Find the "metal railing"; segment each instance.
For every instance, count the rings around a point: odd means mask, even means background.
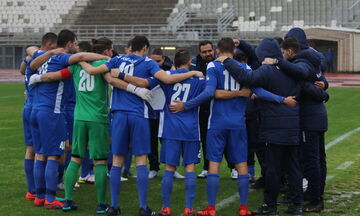
[[[173,32],[174,33],[189,20],[188,14],[190,10],[189,6],[183,6],[185,7],[177,8],[181,10],[173,17],[171,17],[169,22],[167,26],[167,28]]]
[[[219,18],[218,21],[218,32],[222,32],[227,30],[228,26],[230,26],[234,20],[235,16],[235,11],[233,7],[231,7],[227,9],[226,10]]]

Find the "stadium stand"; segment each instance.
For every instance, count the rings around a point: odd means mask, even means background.
[[[360,29],[360,0],[230,0],[134,0],[130,1],[120,0],[65,0],[61,1],[45,0],[0,0],[0,46],[21,46],[39,43],[39,39],[44,32],[51,31],[57,32],[63,28],[69,28],[77,34],[80,40],[86,40],[100,36],[105,36],[113,40],[115,44],[124,44],[135,35],[143,35],[148,37],[153,45],[162,46],[170,45],[181,46],[194,46],[201,40],[208,40],[215,41],[219,38],[225,36],[244,39],[254,43],[265,37],[281,36],[292,27],[313,28],[343,28]],[[5,51],[5,47],[0,47],[0,53]],[[13,50],[13,54],[19,51]],[[9,62],[3,58],[3,62]]]
[[[78,2],[86,2],[86,0],[64,0],[60,1],[44,0],[40,1],[34,0],[7,0],[3,1],[0,1],[0,9],[2,12],[0,16],[1,21],[0,28],[0,32],[5,33],[9,32],[12,33],[30,33],[45,32],[49,31],[57,24],[62,23],[62,18],[68,14],[71,8],[79,5]]]

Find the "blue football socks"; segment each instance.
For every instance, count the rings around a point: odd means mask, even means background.
[[[186,172],[185,175],[185,188],[186,204],[185,208],[193,209],[192,204],[195,196],[196,188],[196,173],[194,172]]]
[[[52,202],[55,200],[55,196],[57,188],[58,178],[58,161],[54,160],[48,160],[47,163],[45,170],[46,189],[46,199],[48,202]]]
[[[148,170],[146,166],[145,165],[141,165],[136,167],[137,173],[137,180],[136,178],[138,188],[138,192],[140,204],[140,208],[146,209],[147,207],[146,203],[148,186],[149,181],[148,176]]]
[[[111,205],[116,208],[120,207],[119,206],[118,203],[118,198],[120,191],[121,173],[121,167],[113,166],[112,167],[110,171],[110,183]]]
[[[172,192],[174,175],[174,171],[170,171],[166,170],[165,169],[164,174],[161,184],[162,184],[162,189],[161,193],[162,193],[163,204],[163,208],[169,208],[170,206],[170,197]]]
[[[36,194],[35,182],[34,177],[34,160],[32,159],[25,159],[24,162],[24,166],[26,177],[27,184],[28,188],[28,192],[30,192],[32,194]]]
[[[208,205],[215,205],[216,201],[216,198],[219,185],[219,174],[217,174],[209,173],[207,177],[206,186],[207,193]]]
[[[248,172],[250,176],[255,176],[255,169],[253,165],[249,165],[248,168]]]
[[[249,188],[249,174],[238,174],[238,190],[240,198],[240,204],[242,205],[246,205],[247,203]]]
[[[40,199],[46,198],[45,197],[45,191],[46,187],[45,178],[45,171],[46,163],[48,162],[44,161],[37,160],[35,161],[34,170],[34,175],[36,191],[36,197]]]

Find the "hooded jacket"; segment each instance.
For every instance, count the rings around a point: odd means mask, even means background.
[[[327,89],[328,84],[326,80],[321,71],[321,66],[324,59],[322,54],[313,49],[308,46],[306,35],[302,29],[298,28],[294,28],[289,31],[285,37],[285,39],[291,37],[296,38],[300,45],[301,51],[291,60],[291,64],[282,58],[279,59],[279,67],[281,68],[288,74],[299,80],[304,80],[313,83],[316,81],[324,81]],[[301,126],[302,130],[319,131],[326,131],[328,127],[327,113],[326,108],[323,102],[315,99],[311,93],[306,93],[306,92],[302,94],[300,101],[300,108]]]
[[[290,107],[284,104],[278,104],[271,102],[261,100],[260,103],[261,116],[260,131],[260,140],[269,143],[283,145],[299,145],[300,124],[299,111],[299,106],[294,107]],[[299,96],[301,89],[301,83],[295,79],[282,72],[277,66],[271,65],[263,65],[250,73],[246,73],[243,69],[236,64],[235,60],[231,59],[226,59],[224,62],[225,67],[234,78],[242,85],[247,85],[253,87],[262,87],[266,90],[278,95],[286,97],[289,96]],[[266,57],[273,58],[278,58],[283,57],[277,41],[271,38],[265,38],[256,49],[256,55],[261,63]]]

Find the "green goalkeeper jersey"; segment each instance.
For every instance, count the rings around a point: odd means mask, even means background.
[[[104,74],[92,75],[88,74],[79,64],[69,66],[69,70],[72,75],[74,81],[74,85],[76,93],[76,104],[74,114],[74,120],[90,121],[93,122],[108,123],[108,83],[104,78]],[[90,63],[95,67],[105,63],[107,60],[101,60]]]

